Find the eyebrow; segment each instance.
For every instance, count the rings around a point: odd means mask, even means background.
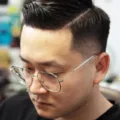
[[[36,63],[40,66],[41,65],[46,66],[50,66],[61,67],[65,66],[65,65],[55,62],[57,61],[51,60],[52,61],[39,62]],[[27,60],[20,55],[19,54],[20,59],[24,62],[32,64],[31,63],[31,62]]]

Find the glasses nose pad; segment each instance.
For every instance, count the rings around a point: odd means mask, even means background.
[[[38,76],[38,80],[42,85],[44,83],[44,79],[43,79],[41,74],[39,72],[38,74],[37,78]]]
[[[44,83],[44,79],[43,81],[41,74],[39,72],[37,75],[33,75],[32,77],[31,84],[29,87],[30,88],[34,81],[34,79],[38,81],[40,83],[40,87],[42,87]]]
[[[40,81],[43,85],[44,83],[44,81],[41,77]]]

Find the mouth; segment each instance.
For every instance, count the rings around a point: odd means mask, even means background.
[[[48,107],[53,106],[51,104],[43,102],[35,101],[35,103],[36,107],[40,108],[44,107]]]
[[[49,107],[53,105],[43,100],[41,100],[37,97],[33,97],[35,98],[31,98],[34,104],[37,108],[40,108]]]

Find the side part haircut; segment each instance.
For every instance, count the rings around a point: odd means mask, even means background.
[[[107,41],[110,27],[110,20],[108,15],[101,9],[97,7],[93,4],[91,0],[27,0],[24,2],[23,9],[23,20],[24,24],[32,27],[41,29],[46,30],[58,30],[63,28],[66,27],[70,28],[71,31],[73,35],[73,41],[72,48],[82,53],[82,54],[89,55],[102,52],[105,52],[106,50]],[[64,41],[67,42],[67,41],[68,40]]]

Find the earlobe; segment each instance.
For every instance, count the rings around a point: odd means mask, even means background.
[[[99,62],[96,67],[96,73],[94,81],[94,84],[98,84],[103,80],[104,76],[104,75],[102,71],[102,66]]]
[[[96,69],[95,77],[93,83],[94,84],[99,84],[103,79],[104,81],[105,76],[106,76],[109,66],[110,59],[108,54],[107,53],[103,53],[98,57],[97,61],[95,69]]]
[[[93,82],[94,86],[95,84],[99,84],[103,79],[104,81],[105,75],[104,74],[100,75],[102,74],[97,73]]]

